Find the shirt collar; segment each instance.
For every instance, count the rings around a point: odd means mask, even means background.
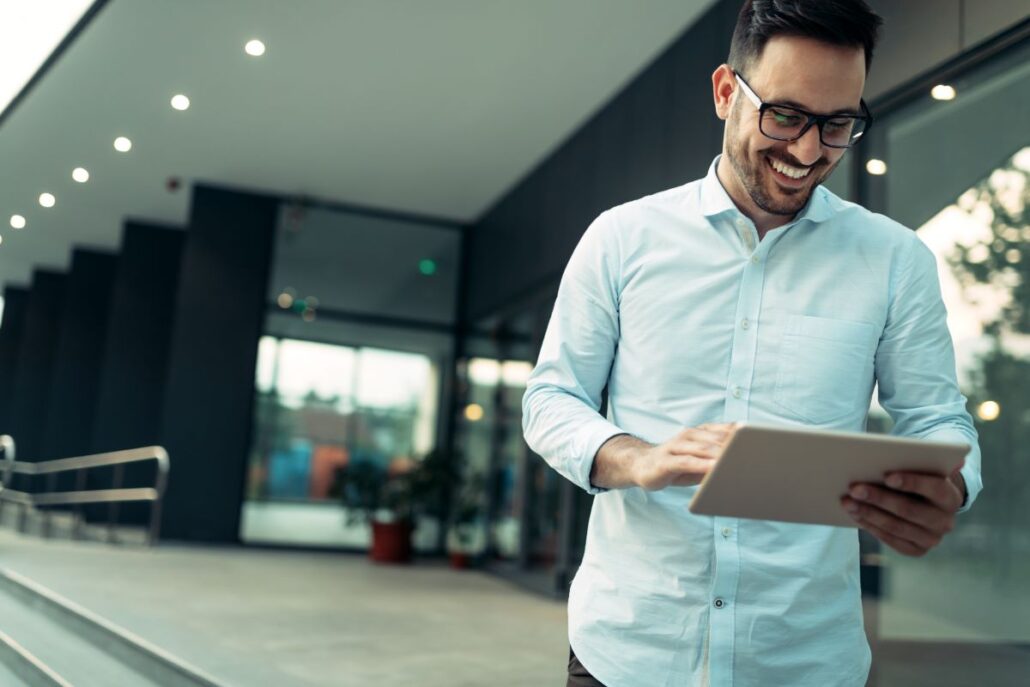
[[[721,155],[717,155],[711,164],[708,172],[702,181],[700,187],[700,205],[702,213],[705,217],[711,218],[724,213],[733,213],[742,214],[728,194],[718,177],[716,171]],[[788,225],[792,225],[804,220],[814,223],[818,223],[827,220],[832,214],[826,198],[826,191],[820,184],[813,192],[805,206]]]

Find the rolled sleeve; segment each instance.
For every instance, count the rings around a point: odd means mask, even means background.
[[[606,491],[590,484],[590,474],[597,451],[610,438],[625,432],[600,415],[601,395],[609,376],[619,336],[619,274],[618,239],[611,210],[596,219],[584,234],[566,267],[536,365],[528,381],[523,401],[523,430],[527,444],[560,474],[591,494]]]
[[[982,488],[980,451],[977,433],[957,381],[953,346],[946,319],[947,313],[941,297],[936,261],[931,252],[914,233],[893,270],[887,321],[876,354],[876,372],[880,403],[894,421],[892,434],[936,440],[966,443],[971,447],[961,471],[968,495],[960,511],[969,510]]]

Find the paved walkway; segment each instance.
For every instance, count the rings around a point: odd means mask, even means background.
[[[451,570],[443,564],[421,563],[408,567],[378,566],[357,555],[283,552],[240,548],[191,547],[167,545],[151,550],[62,541],[48,541],[0,530],[0,566],[21,573],[150,641],[232,685],[244,687],[288,686],[379,687],[419,685],[423,687],[541,687],[564,684],[567,647],[565,604],[526,593],[488,574]]]

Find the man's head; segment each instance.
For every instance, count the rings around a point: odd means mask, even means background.
[[[754,213],[775,216],[793,216],[804,206],[816,186],[828,177],[842,157],[845,149],[826,146],[820,138],[820,127],[814,124],[796,141],[774,140],[763,133],[758,108],[745,93],[737,73],[763,102],[792,106],[813,114],[861,113],[861,98],[881,19],[861,0],[747,0],[741,10],[732,40],[728,61],[712,74],[717,115],[727,121],[722,152],[730,174],[720,176],[737,203],[750,201],[748,209]]]

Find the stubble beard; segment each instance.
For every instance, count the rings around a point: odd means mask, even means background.
[[[828,178],[842,158],[831,165],[825,157],[817,161],[809,174],[816,178],[807,186],[800,189],[785,189],[777,185],[765,159],[767,152],[775,150],[774,146],[756,152],[754,159],[749,154],[747,144],[739,135],[741,113],[739,104],[735,102],[726,147],[729,161],[742,186],[757,207],[766,213],[783,216],[794,216],[805,206],[815,189]],[[776,188],[779,197],[775,197],[766,190],[766,180]],[[789,155],[772,155],[786,162]]]

